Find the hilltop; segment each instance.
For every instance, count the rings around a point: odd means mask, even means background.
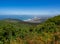
[[[30,24],[25,22],[21,20],[13,19],[8,19],[0,20],[0,43],[3,44],[36,44],[34,43],[39,44],[52,44],[50,43],[54,44],[58,44],[56,43],[60,44],[60,15],[58,16],[56,16],[48,19],[44,22],[43,23],[39,23],[39,24],[35,26],[31,25],[33,23]]]

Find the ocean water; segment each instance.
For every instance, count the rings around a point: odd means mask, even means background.
[[[9,18],[16,19],[24,20],[31,19],[35,17],[40,17],[38,18],[45,19],[50,17],[51,16],[47,16],[35,15],[0,15],[0,20]]]
[[[0,20],[3,19],[11,18],[14,19],[26,20],[27,19],[33,18],[35,16],[29,15],[0,15]]]

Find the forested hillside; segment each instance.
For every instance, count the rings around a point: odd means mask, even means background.
[[[9,20],[9,22],[5,20],[1,20],[0,23],[0,44],[60,44],[60,15],[50,18],[43,23],[36,25],[35,26],[27,23],[17,22],[10,22]]]

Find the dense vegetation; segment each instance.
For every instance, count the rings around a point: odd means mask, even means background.
[[[60,44],[60,14],[59,16],[55,16],[55,17],[49,19],[45,22],[35,26],[34,25],[26,24],[28,23],[24,24],[26,23],[16,22],[9,22],[5,20],[0,21],[0,44]]]

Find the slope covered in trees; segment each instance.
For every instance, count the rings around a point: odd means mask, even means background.
[[[56,16],[47,20],[46,22],[36,25],[36,26],[28,24],[28,23],[14,22],[8,22],[4,20],[5,21],[0,21],[0,44],[60,44],[60,15],[58,16]]]

